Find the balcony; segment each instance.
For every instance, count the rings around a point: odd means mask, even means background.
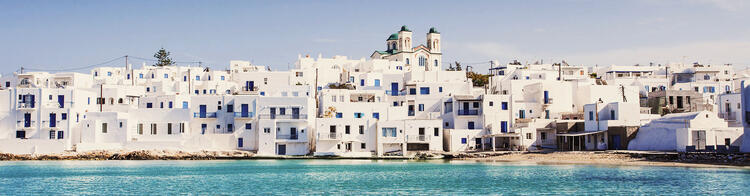
[[[241,94],[258,94],[259,92],[259,88],[256,86],[255,86],[251,88],[247,86],[243,86],[241,90],[238,92]]]
[[[292,115],[287,114],[283,115],[275,114],[260,114],[258,117],[261,119],[307,119],[307,115],[305,114],[290,114]]]
[[[386,95],[393,96],[402,96],[406,95],[406,92],[396,91],[388,90],[384,91],[386,92]]]
[[[282,139],[291,140],[295,140],[299,139],[298,136],[298,134],[277,134],[276,137],[276,139]]]
[[[252,118],[254,117],[254,113],[252,112],[234,112],[234,117],[237,118]]]
[[[428,135],[407,135],[406,139],[407,141],[407,143],[426,143],[430,142],[430,136]]]
[[[20,102],[18,104],[18,108],[21,109],[33,109],[35,108],[35,104],[34,103],[30,103]]]
[[[340,140],[342,136],[341,133],[337,133],[333,132],[335,133],[318,133],[318,140]]]
[[[736,113],[732,112],[721,112],[723,113],[718,113],[718,117],[728,121],[735,121],[737,120],[737,116]]]
[[[479,114],[478,110],[458,110],[457,116],[458,115],[462,116],[463,115],[477,115]]]
[[[193,117],[196,118],[217,118],[217,114],[216,112],[212,112],[202,113],[197,112],[195,113],[194,113]]]
[[[27,128],[31,128],[35,125],[36,121],[32,120],[27,124],[26,125],[25,121],[17,121],[17,127]],[[27,125],[29,126],[26,126]]]

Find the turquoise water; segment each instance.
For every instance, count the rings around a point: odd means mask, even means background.
[[[622,195],[643,194],[674,195],[697,194],[750,195],[750,170],[734,169],[710,169],[667,167],[614,167],[571,165],[544,165],[501,163],[483,163],[467,161],[434,162],[351,160],[243,160],[239,161],[48,161],[0,162],[0,195],[13,194],[127,194],[148,195],[181,194],[283,194],[442,194],[454,195],[461,194],[613,194]]]

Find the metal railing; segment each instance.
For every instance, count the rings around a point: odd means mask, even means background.
[[[321,140],[340,140],[342,136],[341,133],[318,133],[318,139]]]
[[[193,116],[195,118],[217,118],[217,113],[215,112],[207,112],[205,113],[195,112]]]
[[[458,110],[458,115],[477,115],[479,114],[478,110]]]
[[[241,118],[250,118],[254,117],[254,113],[252,112],[244,112],[246,113],[240,112],[234,112],[234,117]]]
[[[391,96],[402,96],[406,95],[406,92],[398,91],[386,90],[386,95]]]
[[[277,134],[276,137],[276,139],[282,139],[295,140],[299,139],[299,138],[298,134]]]
[[[261,114],[257,116],[262,119],[307,119],[307,114],[287,114],[283,115],[277,114]]]
[[[18,104],[18,108],[35,108],[33,107],[37,104],[28,103],[24,102],[19,102]]]
[[[407,135],[407,142],[429,142],[430,140],[430,136],[428,135]]]

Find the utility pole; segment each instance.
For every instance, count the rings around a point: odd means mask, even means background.
[[[627,102],[627,101],[624,90],[624,86],[622,85],[620,85],[621,92],[622,96],[623,102]]]

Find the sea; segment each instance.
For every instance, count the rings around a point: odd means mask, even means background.
[[[545,165],[529,163],[458,161],[370,160],[212,160],[208,161],[155,160],[147,161],[0,161],[0,194],[5,195],[227,195],[469,195],[694,195],[750,195],[750,170],[730,168],[700,168],[644,166],[558,165]]]

